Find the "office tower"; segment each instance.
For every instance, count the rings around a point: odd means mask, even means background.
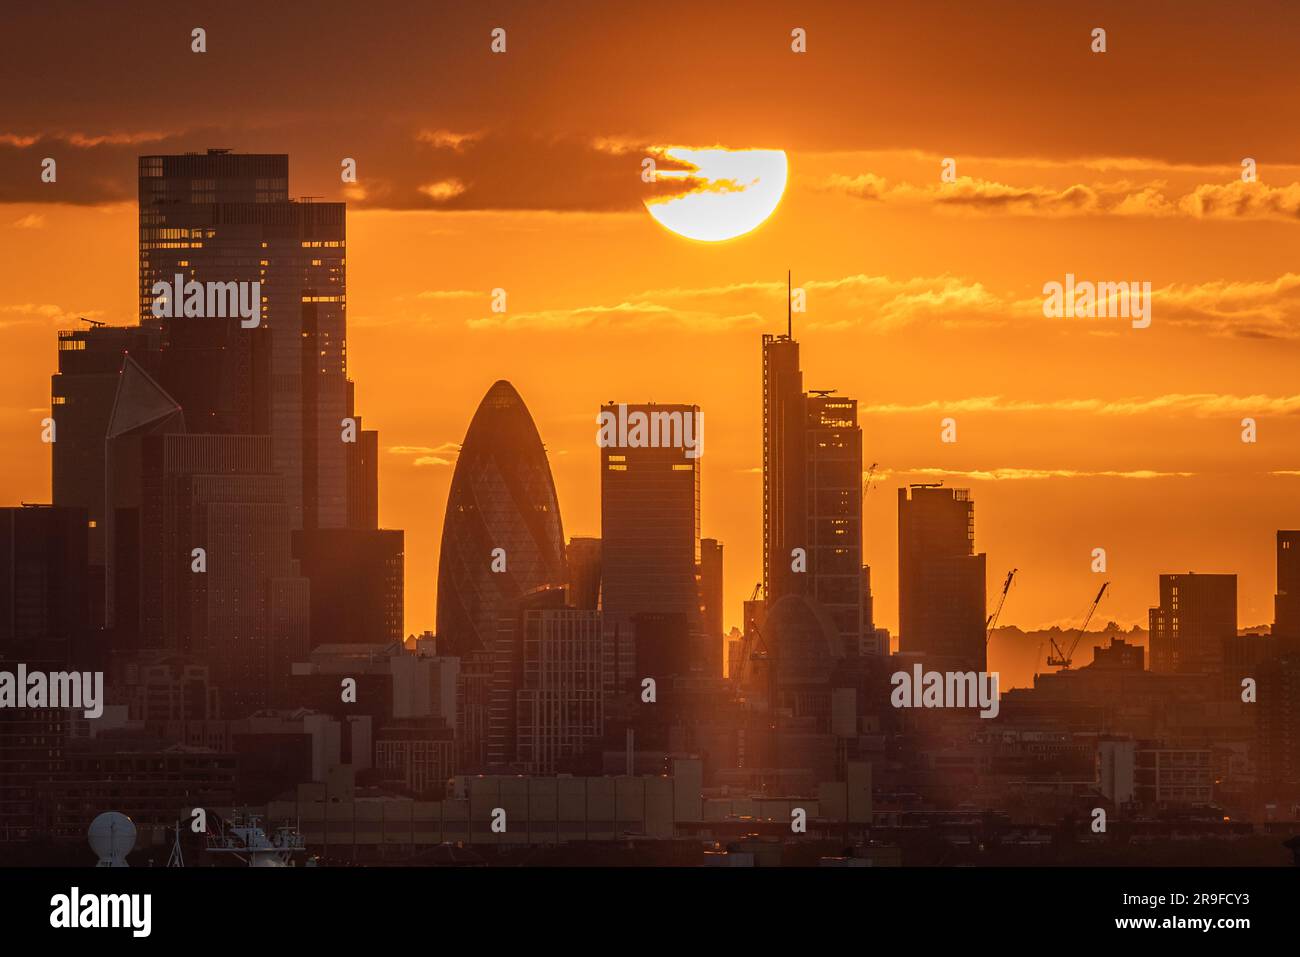
[[[96,324],[83,329],[63,330],[58,332],[57,371],[51,379],[51,415],[56,424],[56,440],[52,445],[52,499],[55,506],[83,508],[89,513],[88,560],[93,567],[105,565],[105,439],[125,355],[130,354],[139,362],[155,365],[160,341],[159,331],[136,327],[110,327]]]
[[[165,332],[164,343],[156,359],[156,378],[160,386],[185,410],[187,430],[194,433],[265,434],[271,432],[271,354],[272,334],[269,327],[243,328],[238,317],[185,317],[161,327]]]
[[[565,586],[568,576],[560,512],[547,457],[534,423],[521,397],[510,383],[501,379],[488,390],[470,424],[452,476],[441,542],[437,599],[437,634],[440,652],[462,656],[492,650],[501,614],[511,612],[521,596],[541,586]]]
[[[142,572],[141,508],[144,498],[142,482],[143,442],[149,436],[185,432],[185,420],[180,406],[158,384],[133,355],[124,357],[104,438],[105,505],[104,542],[106,558],[105,591],[105,625],[112,630],[114,650],[139,647],[142,634],[141,606]]]
[[[312,648],[325,644],[365,643],[384,644],[403,641],[404,532],[400,530],[348,529],[306,529],[293,532],[293,556],[299,563],[302,576],[310,582],[310,642]]]
[[[860,571],[862,546],[862,440],[855,401],[820,389],[804,393],[798,343],[789,336],[763,335],[764,493],[764,596],[769,603],[788,594],[803,594],[825,605],[835,621],[847,654],[858,655],[863,632]]]
[[[857,400],[823,394],[810,394],[805,398],[806,420],[804,443],[806,462],[806,532],[804,540],[808,564],[804,592],[823,605],[834,620],[847,655],[857,655],[863,633],[861,587],[862,434],[857,422]]]
[[[861,614],[863,638],[861,654],[888,654],[888,648],[883,653],[879,649],[876,642],[874,616],[874,600],[871,588],[871,569],[869,565],[863,565],[861,569],[861,596],[862,610]]]
[[[606,632],[607,676],[613,688],[623,689],[637,677],[634,666],[641,656],[633,620],[639,613],[676,614],[682,634],[672,640],[685,647],[699,642],[701,623],[696,571],[700,558],[700,458],[691,454],[687,437],[699,437],[700,408],[692,405],[632,405],[609,403],[601,408],[601,420],[619,426],[601,440],[601,515],[602,567],[601,604]],[[654,641],[667,640],[656,626]]]
[[[1258,677],[1257,692],[1256,750],[1260,782],[1268,795],[1276,794],[1278,788],[1293,789],[1300,781],[1300,698],[1300,651],[1292,645],[1281,649],[1277,655],[1260,663],[1255,673]]]
[[[952,489],[926,485],[913,485],[898,491],[899,553],[899,647],[901,653],[960,658],[966,668],[982,671],[986,666],[985,555],[974,551],[974,504],[967,489]]]
[[[763,595],[768,602],[799,591],[791,569],[791,550],[796,547],[805,547],[806,523],[804,512],[806,506],[804,445],[806,420],[798,344],[790,335],[776,336],[766,334],[762,337],[763,355],[763,454]]]
[[[593,610],[599,607],[601,572],[601,542],[600,538],[582,537],[570,538],[566,551],[569,570],[569,587],[568,602],[572,607]]]
[[[1294,643],[1300,643],[1300,530],[1279,530],[1277,534],[1276,551],[1276,571],[1275,620],[1272,633],[1275,638]]]
[[[347,523],[347,451],[340,435],[347,408],[345,293],[345,204],[297,202],[288,199],[288,157],[283,155],[235,155],[224,149],[205,153],[139,158],[139,305],[142,325],[161,327],[166,344],[191,355],[181,364],[201,370],[218,353],[226,357],[200,386],[202,414],[191,429],[257,431],[262,408],[274,439],[275,470],[283,475],[292,528],[341,527]],[[191,328],[196,317],[154,319],[154,283],[172,284],[178,274],[187,283],[260,283],[256,320],[270,332],[265,361],[255,343],[268,333],[209,320]],[[259,383],[266,383],[263,403]]]
[[[1161,574],[1159,581],[1160,604],[1149,611],[1151,670],[1157,672],[1194,672],[1219,674],[1223,667],[1223,641],[1237,637],[1237,578],[1231,574],[1189,574]]]
[[[309,588],[290,552],[290,518],[281,476],[275,472],[270,436],[195,435],[172,433],[145,437],[142,441],[140,527],[142,639],[151,647],[171,647],[207,661],[232,716],[270,704],[287,683],[291,662],[303,660],[308,652]]]
[[[373,530],[378,528],[378,432],[374,430],[361,430],[359,416],[357,442],[347,444],[348,491],[347,528]]]
[[[58,661],[84,668],[93,649],[87,646],[91,634],[88,577],[88,528],[85,508],[42,505],[0,508],[0,659],[11,664],[29,658]]]
[[[701,540],[701,556],[699,573],[700,603],[702,620],[703,646],[700,650],[699,662],[704,672],[711,677],[721,677],[723,673],[723,650],[724,614],[723,545],[715,539],[707,538]]]
[[[494,654],[493,679],[489,712],[488,767],[546,774],[566,769],[592,749],[603,733],[602,627],[600,611],[566,607],[564,588],[542,588],[520,598],[513,613],[502,617]]]

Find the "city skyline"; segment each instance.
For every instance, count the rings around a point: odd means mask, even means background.
[[[110,68],[92,39],[108,14],[95,11],[58,26],[23,13],[14,26],[35,38],[15,55],[15,97],[0,137],[1,326],[9,346],[0,362],[0,494],[8,501],[49,501],[48,464],[36,442],[51,358],[47,333],[78,326],[78,315],[120,325],[136,316],[135,158],[216,147],[292,154],[295,193],[349,204],[349,366],[367,422],[381,426],[382,526],[406,529],[408,631],[434,627],[442,510],[458,445],[478,397],[499,377],[530,398],[572,537],[599,534],[598,469],[589,409],[616,396],[698,403],[712,426],[700,491],[707,532],[726,545],[725,626],[741,625],[741,603],[762,575],[756,341],[784,326],[786,269],[807,295],[808,312],[794,317],[809,386],[857,397],[866,463],[879,462],[865,506],[863,543],[881,625],[897,631],[894,487],[939,479],[978,496],[989,592],[1020,568],[1003,620],[1026,627],[1077,623],[1091,593],[1090,551],[1107,547],[1114,581],[1103,614],[1125,625],[1144,624],[1161,573],[1238,573],[1241,626],[1271,621],[1271,532],[1296,525],[1300,397],[1293,385],[1296,274],[1288,255],[1300,150],[1282,116],[1295,65],[1268,54],[1282,33],[1201,4],[1201,28],[1119,5],[1105,9],[1112,38],[1103,86],[1090,93],[1072,78],[1098,73],[1087,44],[1013,8],[995,4],[987,18],[945,5],[945,30],[928,30],[922,13],[890,9],[873,22],[814,5],[808,12],[810,61],[789,63],[786,13],[763,7],[742,24],[707,16],[682,35],[669,22],[629,25],[620,11],[559,28],[525,6],[511,9],[512,45],[504,64],[464,37],[492,29],[487,15],[457,10],[425,31],[375,23],[386,49],[436,51],[419,78],[401,74],[404,103],[375,123],[375,91],[394,88],[396,56],[270,10],[240,69],[229,72],[240,11],[213,11],[207,61],[177,41],[178,87],[163,93],[148,82],[144,55]],[[790,163],[787,191],[769,221],[724,244],[694,244],[665,230],[642,209],[641,150],[677,144],[784,150]],[[1154,323],[1141,331],[1114,320],[1045,319],[1039,290],[1067,276],[1152,282]],[[674,65],[715,62],[696,79],[725,110],[661,102],[619,69],[656,37]],[[310,35],[373,81],[305,75],[279,54],[281,41]],[[864,63],[854,47],[877,31],[943,45],[924,70],[885,43]],[[1165,114],[1158,133],[1128,116],[1121,91],[1156,84]],[[986,51],[1012,49],[1045,68],[1036,84],[1017,85],[1003,68],[989,75]],[[194,25],[161,10],[132,42],[163,50]],[[544,68],[557,48],[580,54],[600,96]],[[1235,86],[1246,61],[1253,92],[1204,123],[1201,105]],[[1153,66],[1142,58],[1169,31],[1199,57]],[[990,114],[962,77],[972,68],[989,77],[1006,108]],[[27,52],[40,50],[84,81],[72,97]],[[1238,202],[1242,159],[1258,161],[1259,202]],[[737,65],[771,45],[773,66],[757,84]],[[273,77],[284,97],[258,97],[251,75]],[[852,97],[836,103],[816,94],[833,76]],[[40,182],[40,159],[60,159],[58,183]],[[1259,421],[1257,444],[1238,441],[1245,416]],[[342,158],[358,160],[358,183],[340,183]],[[957,443],[938,441],[943,417],[957,419]],[[490,311],[494,288],[510,295],[505,314]],[[938,177],[950,156],[959,181],[945,186]],[[493,97],[504,83],[514,92],[510,111]],[[439,97],[437,84],[455,79],[459,97]],[[511,124],[526,109],[537,138]],[[515,81],[526,72],[548,80],[525,90]]]
[[[1167,927],[1249,927],[1251,872],[1300,865],[1300,274],[1300,132],[1289,121],[1300,79],[1300,7],[1264,0],[1247,15],[1208,0],[1062,5],[937,0],[870,8],[840,2],[544,6],[525,0],[288,8],[234,0],[208,11],[143,0],[139,14],[58,0],[14,15],[9,108],[0,119],[0,869],[96,867],[50,898],[50,927],[76,926],[128,878],[153,888],[147,867],[325,867],[341,885],[402,868],[496,867],[494,883],[529,869],[642,868],[704,868],[868,868],[833,886],[878,892],[887,911],[965,927],[959,900],[991,913],[1050,874],[1087,874],[1088,891],[1031,909],[1057,934],[1150,908]],[[396,896],[366,917],[369,883],[337,907],[344,925],[423,919]],[[152,912],[169,928],[195,898],[178,870]],[[148,894],[120,895],[132,925],[151,921]]]

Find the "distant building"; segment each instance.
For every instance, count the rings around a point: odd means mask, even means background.
[[[1092,663],[1082,667],[1100,670],[1144,671],[1145,666],[1145,650],[1142,646],[1131,644],[1121,638],[1113,637],[1108,646],[1094,646]]]
[[[916,485],[898,490],[899,552],[899,646],[901,653],[959,658],[970,668],[980,671],[986,669],[986,604],[985,587],[986,555],[975,553],[974,503],[968,490]]]
[[[1300,643],[1300,530],[1279,530],[1277,534],[1276,551],[1276,584],[1274,636],[1292,642]]]
[[[302,576],[309,580],[311,600],[310,644],[401,642],[404,634],[404,534],[402,530],[348,528],[344,529],[307,529],[293,532],[293,556],[300,564]]]
[[[510,383],[501,379],[488,390],[470,422],[451,481],[439,555],[436,629],[440,653],[464,657],[477,652],[491,653],[501,616],[512,613],[516,602],[526,593],[541,586],[564,586],[569,578],[559,506],[546,453],[534,423],[521,397]]]
[[[346,365],[346,272],[345,204],[289,200],[287,155],[208,152],[139,157],[139,300],[141,325],[161,325],[167,338],[192,340],[188,368],[202,376],[192,431],[236,429],[253,432],[264,408],[267,429],[274,438],[274,469],[283,476],[291,529],[348,525],[348,446],[340,440],[342,419],[351,416]],[[186,282],[261,283],[256,327],[235,331],[232,322],[188,316],[158,320],[153,317],[154,283],[173,283],[178,273]],[[256,342],[269,335],[265,362]],[[228,335],[230,348],[222,347],[221,337]],[[261,387],[261,369],[270,371]]]
[[[601,446],[601,606],[606,634],[606,676],[613,688],[626,689],[636,678],[635,665],[643,651],[638,649],[633,619],[641,613],[677,615],[681,625],[680,641],[696,646],[703,640],[696,570],[700,560],[700,458],[688,455],[684,442],[648,445],[620,439]],[[609,403],[601,408],[602,415],[646,416],[651,423],[661,416],[698,421],[699,407],[691,405]],[[678,660],[672,655],[658,660]]]
[[[101,568],[98,579],[102,590],[102,568],[106,562],[104,540],[105,518],[105,440],[125,355],[130,354],[148,363],[161,346],[159,330],[135,327],[90,326],[82,329],[63,330],[58,333],[58,369],[51,381],[51,414],[56,424],[56,440],[52,445],[52,501],[56,506],[84,508],[88,514],[90,564]],[[102,606],[102,593],[96,601]]]
[[[1206,806],[1212,804],[1214,776],[1211,750],[1207,748],[1173,748],[1156,745],[1139,745],[1135,752],[1135,774],[1134,795],[1139,803],[1157,808]]]
[[[858,424],[856,400],[820,391],[805,392],[799,362],[799,344],[788,335],[763,335],[763,410],[764,432],[763,465],[764,595],[769,604],[788,594],[805,594],[823,605],[834,620],[847,655],[858,655],[864,633],[862,585],[862,433]],[[802,550],[802,560],[796,559],[794,550]]]
[[[1293,793],[1300,782],[1300,709],[1300,652],[1290,646],[1275,656],[1262,661],[1256,669],[1257,689],[1256,749],[1260,781],[1267,793]]]
[[[142,504],[140,508],[141,634],[150,647],[168,647],[206,660],[233,718],[271,703],[287,682],[291,663],[304,657],[308,649],[309,587],[290,551],[290,517],[280,476],[274,472],[270,436],[192,435],[175,433],[145,437],[141,446]]]
[[[1223,641],[1237,634],[1237,577],[1231,574],[1189,574],[1162,574],[1159,581],[1160,605],[1149,611],[1151,669],[1156,672],[1173,672],[1219,674],[1223,669]]]
[[[569,589],[568,602],[572,607],[593,610],[599,607],[601,575],[601,542],[600,538],[582,537],[570,538],[566,551],[569,570]]]
[[[98,658],[90,645],[90,598],[88,584],[88,540],[87,513],[84,508],[41,505],[0,508],[0,661],[15,662],[29,656],[43,660],[58,660],[84,667]]]
[[[711,677],[720,677],[723,673],[724,589],[723,560],[723,545],[715,539],[706,538],[701,540],[701,556],[699,574],[700,601],[703,645],[699,650],[698,662],[702,670]]]

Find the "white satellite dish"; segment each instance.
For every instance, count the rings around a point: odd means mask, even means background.
[[[98,857],[97,867],[127,867],[126,857],[134,847],[137,834],[135,825],[126,815],[113,811],[101,813],[94,819],[88,831],[88,840],[91,847]]]

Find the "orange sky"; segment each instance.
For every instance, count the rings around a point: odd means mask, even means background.
[[[433,627],[438,538],[455,449],[481,396],[496,378],[510,378],[527,402],[550,452],[567,536],[600,533],[594,415],[602,401],[693,402],[704,408],[703,533],[725,542],[728,627],[760,574],[760,333],[783,327],[786,268],[808,295],[808,314],[795,318],[808,388],[835,388],[860,400],[866,461],[881,463],[868,503],[865,554],[873,569],[878,623],[896,627],[896,496],[900,482],[937,480],[974,489],[978,549],[987,552],[991,591],[1012,565],[1021,569],[1003,623],[1076,625],[1096,589],[1089,552],[1106,547],[1113,586],[1097,618],[1144,623],[1160,571],[1238,572],[1242,625],[1272,621],[1274,529],[1300,526],[1300,144],[1296,58],[1281,49],[1300,15],[1280,5],[1259,16],[1186,4],[1089,5],[1087,15],[1025,5],[920,5],[853,18],[828,6],[761,4],[742,22],[674,3],[620,13],[581,4],[551,14],[520,3],[445,14],[389,6],[345,31],[231,3],[210,17],[167,12],[111,47],[96,40],[97,17],[17,19],[29,42],[0,68],[15,97],[0,110],[0,501],[49,500],[49,450],[38,441],[55,362],[54,333],[84,315],[120,324],[135,317],[134,155],[218,147],[291,154],[291,193],[348,199],[349,366],[366,426],[381,430],[381,524],[407,530],[407,631]],[[791,182],[775,215],[750,235],[718,245],[695,244],[662,230],[641,208],[640,160],[647,148],[672,145],[786,149]],[[1082,279],[1152,283],[1153,324],[1139,331],[1119,319],[1044,319],[1041,286],[1069,271]],[[361,191],[344,192],[336,173],[342,156],[357,158]],[[441,204],[418,187],[452,179],[465,189]],[[189,27],[208,22],[210,54],[189,53]],[[59,183],[39,184],[39,159],[60,157]],[[509,52],[493,59],[487,32],[505,25]],[[1089,30],[1107,26],[1109,53],[1089,53]],[[789,53],[790,27],[808,29],[808,54]],[[1257,159],[1260,183],[1240,184],[1241,158]],[[956,158],[959,184],[939,183],[942,157]],[[1258,419],[1259,443],[1241,443],[1239,421]],[[939,442],[942,417],[957,419],[958,442]],[[508,312],[489,311],[494,287],[508,290]]]

